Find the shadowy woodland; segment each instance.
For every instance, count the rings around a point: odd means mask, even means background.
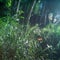
[[[60,0],[0,0],[0,60],[60,60]]]

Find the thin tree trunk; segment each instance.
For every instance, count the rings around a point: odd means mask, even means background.
[[[46,1],[42,2],[43,4],[42,11],[41,9],[41,13],[40,16],[41,14],[40,19],[41,23],[40,21],[42,28],[46,23],[46,19],[47,17],[45,13],[46,13]]]
[[[27,20],[29,21],[27,23],[28,25],[31,17],[31,15],[33,11],[33,9],[36,3],[36,0],[34,0],[33,4],[29,13]]]
[[[19,11],[20,4],[21,0],[19,0],[18,3],[16,13],[20,12]]]
[[[18,13],[20,8],[19,9],[21,0],[19,0],[18,3],[16,13],[16,19],[18,17]]]

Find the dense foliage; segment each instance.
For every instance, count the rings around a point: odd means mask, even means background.
[[[44,16],[49,15],[47,14],[52,11],[49,9],[47,10],[50,11],[47,13],[46,14],[47,9],[43,7],[45,7],[49,8],[49,6],[46,5],[45,2],[48,3],[48,0],[0,0],[1,5],[0,10],[0,60],[60,60],[60,24],[56,24],[51,22],[50,20],[48,23],[48,17],[46,17]],[[52,6],[50,5],[51,8]],[[42,10],[45,9],[44,11]],[[40,18],[41,20],[38,19]],[[33,23],[32,21],[33,19]],[[43,24],[43,28],[42,26]]]

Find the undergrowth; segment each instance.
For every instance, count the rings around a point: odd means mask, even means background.
[[[16,21],[16,19],[11,18],[13,17],[8,16],[7,17],[1,18],[0,19],[0,60],[54,60],[58,59],[59,60],[60,59],[58,55],[59,55],[60,45],[60,40],[59,42],[60,38],[60,26],[59,25],[57,26],[53,25],[55,24],[50,24],[43,28],[41,29],[42,28],[38,27],[37,23],[36,25],[32,27],[31,25],[27,25],[29,26],[22,24],[18,24],[20,23]]]

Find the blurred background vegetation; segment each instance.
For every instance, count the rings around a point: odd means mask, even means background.
[[[60,1],[58,0],[0,0],[0,60],[60,60]]]

